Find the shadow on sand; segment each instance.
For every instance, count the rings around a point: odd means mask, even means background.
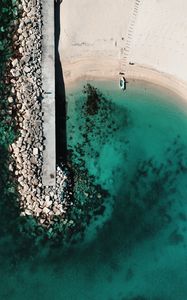
[[[67,151],[66,130],[66,100],[64,80],[63,76],[63,72],[61,64],[59,52],[58,50],[60,34],[60,7],[62,0],[56,0],[55,3],[55,89],[56,111],[56,154],[57,164],[62,163],[66,163],[67,158],[66,157]]]

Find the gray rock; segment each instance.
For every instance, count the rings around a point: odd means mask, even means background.
[[[27,64],[29,62],[30,58],[30,56],[25,55],[25,56],[21,58],[20,62],[23,66],[23,64]]]
[[[22,29],[20,28],[16,31],[20,34],[22,34]]]
[[[19,50],[20,53],[22,54],[24,50],[23,51],[23,47],[20,47]]]
[[[22,33],[19,37],[19,41],[22,41],[23,40],[23,36]]]
[[[15,77],[19,77],[20,73],[18,70],[12,69],[10,71],[14,78]]]
[[[34,156],[38,155],[39,151],[38,148],[33,148],[33,155],[36,155]]]
[[[26,29],[22,34],[24,38],[27,38],[28,36],[27,31],[26,33]]]
[[[24,72],[28,73],[32,70],[28,67],[26,65],[23,70],[24,70]]]
[[[12,61],[12,66],[15,67],[18,65],[18,59],[17,58]]]
[[[13,103],[13,97],[9,96],[11,97],[8,97],[8,101],[9,103]]]

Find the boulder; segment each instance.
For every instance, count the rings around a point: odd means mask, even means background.
[[[25,66],[23,69],[24,72],[29,73],[31,71],[29,67]]]
[[[18,65],[18,59],[17,58],[12,61],[12,66],[15,67]]]
[[[11,103],[13,103],[13,97],[9,96],[8,98],[8,102]]]
[[[39,152],[38,148],[33,148],[33,155],[37,156]]]

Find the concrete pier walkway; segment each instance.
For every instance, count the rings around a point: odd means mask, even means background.
[[[43,185],[48,186],[54,186],[56,182],[56,141],[55,102],[55,39],[54,16],[54,0],[42,0],[42,8],[43,22],[42,33],[43,37],[42,44],[42,77],[43,83],[44,97],[42,101],[43,123],[44,139],[45,137],[44,144],[43,162],[42,173],[43,173],[42,178]]]

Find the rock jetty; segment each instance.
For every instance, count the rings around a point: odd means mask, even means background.
[[[67,199],[62,200],[62,196],[67,179],[65,172],[59,167],[57,167],[56,174],[56,187],[42,186],[42,174],[43,152],[44,147],[43,143],[44,139],[43,132],[42,109],[41,111],[43,90],[42,89],[42,71],[41,67],[42,51],[41,43],[42,35],[42,13],[41,0],[20,0],[19,8],[22,12],[22,16],[19,22],[19,26],[17,32],[13,38],[15,44],[18,50],[17,58],[12,59],[10,72],[13,78],[11,79],[12,87],[11,94],[8,100],[10,107],[15,106],[17,113],[16,118],[16,122],[19,129],[19,135],[16,141],[10,147],[10,151],[12,155],[13,159],[9,166],[9,170],[14,174],[18,182],[19,201],[20,205],[21,216],[33,216],[38,220],[39,224],[48,227],[55,222],[55,216],[65,218],[67,207]]]

